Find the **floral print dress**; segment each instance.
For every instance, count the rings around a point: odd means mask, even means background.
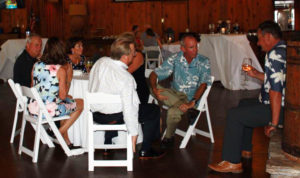
[[[38,62],[34,64],[33,71],[33,85],[37,90],[46,106],[47,109],[51,117],[57,117],[61,116],[68,115],[76,110],[76,103],[73,99],[67,98],[65,100],[61,100],[59,97],[59,82],[57,77],[57,73],[61,65],[47,65],[43,62]],[[39,108],[37,102],[34,100],[30,100],[28,106],[28,110],[31,115],[36,116],[37,116],[39,112]]]

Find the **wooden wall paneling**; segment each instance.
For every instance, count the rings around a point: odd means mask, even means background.
[[[27,13],[26,9],[15,9],[13,13],[14,15],[14,19],[12,19],[12,27],[16,27],[16,26],[20,27],[21,31],[21,33],[25,33],[25,26],[27,23]]]
[[[117,33],[120,33],[126,31],[131,31],[131,29],[132,25],[136,24],[139,20],[140,19],[142,19],[143,22],[144,20],[143,16],[144,17],[143,13],[145,5],[142,3],[128,3],[124,5],[125,7],[125,12],[123,21],[125,22],[122,27],[120,32]]]
[[[216,23],[219,19],[223,20],[230,19],[232,24],[238,22],[242,30],[246,32],[250,29],[256,29],[259,23],[268,19],[273,19],[273,4],[272,0],[266,0],[262,1],[258,0],[197,0],[175,1],[155,1],[137,2],[115,3],[111,0],[61,0],[57,3],[53,3],[46,1],[36,1],[32,0],[34,9],[38,9],[41,21],[40,28],[42,36],[49,36],[56,35],[63,38],[70,37],[70,18],[68,12],[70,3],[86,3],[88,10],[87,25],[89,29],[87,36],[97,35],[97,28],[105,28],[99,35],[116,35],[122,32],[131,30],[132,25],[137,24],[143,30],[145,24],[150,24],[156,33],[162,35],[163,31],[162,27],[167,28],[172,27],[176,33],[176,37],[178,37],[178,33],[184,31],[188,27],[187,20],[189,14],[190,24],[190,31],[204,33],[208,33],[208,23]],[[7,10],[2,10],[2,24],[10,22],[5,15],[9,14]],[[12,28],[5,24],[3,28],[7,31]],[[164,24],[160,23],[163,16],[165,20]],[[299,15],[295,17],[299,19]]]
[[[113,12],[115,11],[114,10],[111,3],[110,4],[109,0],[104,0],[104,1],[100,3],[102,4],[98,4],[98,6],[102,6],[101,11],[102,9],[102,12],[98,11],[97,13],[98,15],[97,20],[97,24],[101,24],[100,27],[104,27],[104,34],[107,35],[114,33],[112,32],[114,25],[112,17],[115,15],[113,14],[118,12]],[[118,11],[118,9],[116,10]]]
[[[97,31],[96,32],[96,28],[100,28],[98,27],[97,26],[97,22],[96,17],[98,17],[96,11],[96,10],[100,10],[100,7],[95,6],[97,5],[96,0],[89,0],[87,4],[88,15],[89,17],[88,24],[90,28],[90,32],[91,32],[90,36],[97,36],[101,34]]]
[[[48,25],[47,32],[48,30],[48,35],[49,37],[54,36],[58,37],[63,38],[63,16],[64,18],[62,2],[60,0],[58,3],[54,3],[48,2],[45,4],[46,12],[46,18]]]
[[[145,20],[146,18],[144,25],[149,24],[150,24],[153,30],[161,36],[162,34],[162,25],[161,20],[162,16],[161,12],[161,2],[148,2],[146,7]]]
[[[13,25],[12,23],[13,13],[11,10],[10,10],[5,9],[1,10],[1,16],[2,14],[1,21],[1,25],[3,29],[4,33],[8,33],[11,32]]]
[[[187,7],[188,7],[187,3],[189,2],[185,1],[174,1],[176,2],[169,1],[165,1],[167,2],[163,2],[163,16],[165,20],[164,27],[165,25],[165,28],[171,27],[175,32],[175,39],[178,39],[178,34],[181,32],[185,32],[186,29],[189,28],[188,23],[188,12]],[[189,29],[190,31],[192,30],[190,29]]]
[[[249,24],[245,24],[246,27],[248,27],[248,29],[256,29],[260,23],[261,23],[266,20],[274,20],[274,9],[273,2],[272,0],[258,1],[259,0],[251,2],[250,0],[252,7],[249,12],[252,12],[250,16],[251,19]],[[252,10],[251,9],[254,9],[254,11]]]
[[[110,0],[104,0],[100,1],[96,0],[89,0],[88,3],[89,22],[91,27],[91,31],[96,33],[97,29],[101,28],[103,29],[101,33],[101,35],[109,35],[113,33],[113,28],[120,25],[121,27],[121,24],[114,24],[114,19],[116,18],[120,20],[120,23],[122,20],[119,15],[121,15],[122,10],[118,9],[118,5],[115,12],[114,6],[115,5],[110,2]]]
[[[37,32],[38,33],[43,37],[48,37],[47,28],[48,25],[45,11],[45,1],[32,1],[32,8],[36,11],[37,11],[40,18],[39,29],[41,31]]]
[[[212,23],[216,24],[218,20],[227,20],[227,19],[231,20],[231,24],[238,22],[240,26],[242,31],[246,32],[250,29],[256,29],[259,23],[265,20],[269,19],[273,19],[273,7],[272,0],[261,1],[257,0],[251,0],[253,1],[245,0],[220,0],[216,1],[206,0],[190,0],[190,11],[191,27],[193,31],[198,31],[201,33],[208,33],[208,24]]]
[[[12,30],[12,28],[17,26],[18,24],[22,31],[24,31],[24,28],[27,23],[26,16],[27,18],[27,13],[25,8],[23,9],[2,9],[0,10],[1,14],[1,20],[0,25],[2,29],[3,27],[3,32],[6,33],[10,33]]]
[[[62,35],[65,40],[72,36],[71,31],[70,24],[69,7],[71,3],[72,5],[72,0],[63,0],[62,5],[63,19],[61,20],[63,20],[62,24],[63,28],[63,30],[64,31],[60,32],[64,34]]]
[[[239,23],[240,26],[240,23],[238,22],[241,22],[244,16],[244,13],[243,13],[245,6],[244,8],[245,4],[245,1],[239,1],[233,0],[229,0],[227,4],[228,4],[227,9],[227,13],[225,21],[226,20],[230,20],[231,24],[231,28],[232,30],[232,25],[235,23]],[[235,5],[233,4],[236,3]],[[240,8],[237,8],[238,7]]]
[[[208,33],[208,24],[212,23],[216,24],[217,20],[221,18],[220,11],[220,1],[202,0],[190,0],[190,5],[189,3],[190,11],[190,21],[191,31],[202,33]]]

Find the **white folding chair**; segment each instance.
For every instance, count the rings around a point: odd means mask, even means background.
[[[69,156],[81,154],[84,152],[83,149],[76,149],[70,150],[62,136],[59,131],[54,122],[71,118],[69,116],[55,117],[51,117],[38,92],[37,92],[36,88],[30,88],[23,86],[21,87],[22,91],[24,105],[24,109],[21,130],[21,135],[19,147],[19,155],[23,152],[32,157],[32,162],[36,163],[38,158],[39,145],[41,137],[41,133],[43,134],[44,129],[44,125],[49,124],[49,125],[57,139],[58,143],[62,146],[62,148],[67,156]],[[26,123],[26,122],[30,122],[31,124],[35,125],[35,134],[33,150],[31,150],[23,146],[23,142]],[[36,100],[39,108],[39,113],[37,118],[30,115],[28,111],[27,110],[27,103],[28,99],[32,99]],[[53,147],[54,147],[53,143],[51,140],[47,140],[52,143]],[[45,136],[45,140],[50,138]]]
[[[150,67],[150,62],[155,62],[157,67],[158,67],[162,64],[163,60],[161,50],[159,46],[151,46],[145,47],[144,45],[145,59],[145,69],[151,68]],[[150,55],[148,55],[154,52],[157,52],[158,54],[158,56],[153,57]]]
[[[202,96],[199,102],[198,108],[196,109],[200,111],[193,125],[189,125],[188,129],[186,132],[179,129],[176,129],[175,133],[180,136],[184,137],[181,143],[179,148],[183,149],[184,148],[185,148],[191,136],[197,134],[210,138],[211,142],[214,143],[213,131],[212,129],[210,117],[207,100],[208,95],[211,89],[212,85],[209,86],[208,85]],[[198,121],[200,117],[202,112],[206,112],[206,115],[209,132],[203,130],[197,129],[196,126]],[[211,82],[212,84],[214,80],[214,76],[211,76]],[[165,131],[162,138],[165,136],[166,132],[167,131]]]
[[[13,143],[14,139],[14,137],[18,135],[20,133],[21,129],[21,128],[17,130],[16,131],[16,127],[18,119],[19,112],[23,112],[24,110],[24,104],[22,96],[21,86],[17,83],[13,83],[15,82],[11,79],[9,79],[8,82],[17,100],[16,101],[16,106],[14,119],[12,131],[11,136],[10,143]],[[48,136],[48,135],[44,129],[42,129],[41,132],[42,134],[41,139],[43,144],[47,143],[49,147],[54,147],[53,143],[51,142],[49,137]],[[32,123],[32,125],[35,130],[35,127]]]
[[[120,103],[121,103],[121,99],[119,95],[114,95],[102,93],[91,93],[87,92],[85,96],[85,109],[88,114],[88,167],[89,171],[94,171],[94,167],[127,167],[127,171],[133,171],[133,157],[132,140],[131,135],[128,134],[126,124],[114,125],[107,125],[97,124],[93,122],[93,116],[91,110],[91,105],[96,104]],[[127,132],[127,144],[104,144],[94,145],[94,132],[97,131],[122,131]],[[95,149],[122,149],[127,148],[127,160],[94,160],[94,153]]]

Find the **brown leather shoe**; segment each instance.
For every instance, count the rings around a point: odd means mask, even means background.
[[[243,172],[242,165],[241,163],[235,164],[231,163],[227,161],[221,161],[220,163],[210,164],[207,166],[211,169],[217,172],[230,173],[228,172],[235,173],[239,173]]]
[[[252,157],[252,152],[243,150],[241,154],[242,158],[249,159],[253,158]]]

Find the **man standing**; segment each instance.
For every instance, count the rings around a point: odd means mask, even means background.
[[[125,122],[129,133],[132,137],[133,143],[133,149],[135,152],[135,147],[138,135],[138,122],[141,122],[143,133],[143,141],[141,149],[139,153],[139,159],[145,159],[158,158],[162,156],[164,152],[159,152],[152,149],[152,144],[154,140],[159,139],[160,135],[159,129],[160,127],[160,111],[159,107],[153,104],[140,104],[140,102],[136,90],[136,83],[132,75],[127,70],[128,66],[132,61],[135,55],[134,38],[132,37],[121,36],[111,45],[111,57],[104,57],[97,61],[91,70],[88,90],[91,92],[100,92],[120,95],[123,104],[102,104],[92,107],[94,121],[103,124],[120,124]],[[111,144],[113,137],[117,136],[117,132],[105,132],[105,144]]]
[[[187,35],[182,38],[181,43],[181,52],[178,53],[168,58],[161,66],[151,73],[150,78],[150,83],[153,93],[157,99],[163,102],[163,104],[169,106],[167,117],[167,129],[165,138],[162,143],[162,147],[169,147],[173,146],[174,141],[174,137],[175,131],[180,120],[182,115],[188,111],[188,114],[192,113],[193,109],[205,90],[207,85],[211,85],[211,81],[210,66],[208,58],[198,54],[197,51],[197,41],[193,35]],[[162,88],[161,86],[157,85],[157,79],[162,80],[168,78],[172,73],[173,75],[172,87],[169,89]],[[189,117],[190,121],[190,124],[193,124],[195,118],[198,114],[196,113]]]
[[[37,59],[41,54],[42,45],[42,41],[40,36],[36,34],[31,34],[31,35],[27,40],[25,49],[17,59],[14,65],[13,74],[13,79],[15,83],[19,83],[22,87],[23,86],[31,87],[31,74],[33,66]]]
[[[265,134],[270,137],[270,133],[276,129],[278,125],[283,123],[284,113],[284,102],[286,79],[285,81],[286,71],[286,44],[281,39],[282,35],[279,25],[271,21],[266,21],[259,25],[258,32],[258,45],[262,47],[262,50],[266,52],[265,61],[265,73],[260,72],[253,68],[246,73],[250,76],[256,78],[263,82],[263,86],[260,95],[259,100],[255,99],[242,100],[237,107],[232,109],[228,112],[222,151],[222,162],[214,164],[209,164],[208,167],[217,172],[226,172],[239,173],[243,171],[241,161],[241,157],[248,159],[252,157],[252,138],[253,128],[258,127],[265,127]]]

